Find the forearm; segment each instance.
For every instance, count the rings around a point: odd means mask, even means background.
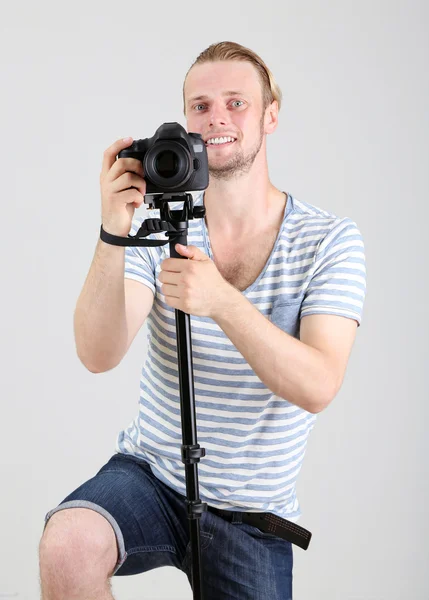
[[[108,244],[99,239],[96,248],[94,258],[82,290],[77,302],[74,314],[74,331],[77,354],[84,365],[92,372],[101,372],[109,370],[118,364],[126,352],[127,336],[127,327],[125,307],[124,276],[124,266],[125,248]]]
[[[213,318],[251,367],[259,378],[273,393],[310,412],[319,412],[329,401],[332,388],[332,373],[322,352],[305,344],[278,328],[263,315],[235,288],[231,288],[228,299]]]

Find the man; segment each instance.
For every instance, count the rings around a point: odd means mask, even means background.
[[[118,437],[115,455],[91,478],[48,513],[40,550],[42,592],[44,600],[75,598],[111,599],[110,576],[140,573],[160,566],[174,565],[190,576],[191,560],[185,501],[186,490],[181,450],[181,428],[174,309],[191,314],[198,442],[207,452],[199,464],[199,495],[210,509],[200,517],[204,599],[291,599],[293,558],[291,542],[246,523],[243,512],[268,512],[294,523],[301,515],[295,488],[309,434],[318,413],[327,407],[340,389],[361,315],[365,291],[365,266],[363,242],[355,223],[303,202],[274,187],[269,180],[265,137],[275,131],[282,97],[271,73],[255,52],[231,42],[212,45],[200,55],[185,77],[183,96],[188,131],[200,133],[206,141],[210,172],[209,188],[196,199],[206,205],[206,218],[190,221],[187,247],[176,246],[179,253],[190,260],[169,258],[168,247],[113,247],[101,241],[74,313],[77,353],[87,368],[94,372],[106,371],[120,363],[147,316],[149,353],[142,371],[139,415]],[[114,159],[131,141],[127,140],[115,143],[105,154],[101,178],[103,228],[109,233],[125,236],[138,230],[143,218],[133,218],[134,208],[141,205],[146,188],[141,163],[134,159]]]

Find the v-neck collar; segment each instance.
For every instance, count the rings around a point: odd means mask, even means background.
[[[293,198],[291,194],[283,192],[286,196],[286,200],[282,223],[279,230],[277,237],[270,254],[260,274],[252,284],[242,292],[245,295],[253,291],[253,290],[259,283],[262,278],[263,278],[268,267],[276,250],[284,228],[286,220],[293,207]],[[201,218],[201,224],[204,249],[211,260],[214,260],[214,256],[212,251],[208,229],[204,218]],[[204,193],[203,193],[195,204],[203,204],[204,198]]]

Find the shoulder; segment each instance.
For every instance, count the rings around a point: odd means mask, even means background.
[[[341,216],[332,212],[310,203],[299,200],[289,194],[290,201],[290,205],[286,213],[284,232],[286,236],[291,236],[297,238],[305,238],[313,242],[317,239],[318,245],[325,245],[333,241],[339,236],[343,235],[352,236],[362,241],[362,236],[357,224],[354,220],[347,216]]]

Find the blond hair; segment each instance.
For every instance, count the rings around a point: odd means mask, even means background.
[[[262,87],[263,110],[276,99],[280,110],[282,98],[282,93],[272,73],[263,60],[253,51],[235,42],[223,41],[225,42],[214,43],[201,52],[189,69],[185,77],[183,85],[183,95],[184,113],[186,116],[186,110],[184,88],[187,76],[193,67],[198,64],[217,61],[228,61],[237,60],[251,63],[256,69],[260,78]]]

